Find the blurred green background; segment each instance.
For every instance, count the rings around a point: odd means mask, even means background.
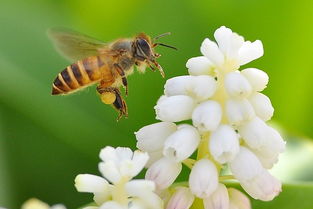
[[[75,208],[90,201],[92,196],[76,192],[73,183],[75,176],[81,173],[89,173],[98,174],[97,167],[99,150],[106,145],[135,147],[135,140],[133,132],[145,125],[156,122],[153,107],[162,93],[165,80],[157,73],[149,71],[144,75],[135,74],[129,78],[129,97],[126,99],[129,107],[129,118],[116,122],[116,112],[111,108],[102,104],[96,94],[95,87],[66,97],[50,95],[52,81],[59,71],[70,64],[55,51],[46,35],[46,29],[55,26],[63,26],[74,29],[106,41],[110,41],[119,37],[130,37],[139,32],[145,32],[151,36],[170,31],[172,35],[161,40],[178,48],[178,52],[165,48],[156,49],[163,56],[158,60],[165,70],[167,78],[187,73],[185,65],[188,58],[200,55],[199,48],[204,37],[213,37],[214,30],[224,24],[250,40],[262,39],[265,50],[265,56],[247,65],[259,68],[267,72],[270,77],[270,83],[265,92],[271,99],[275,109],[274,121],[291,140],[288,151],[273,171],[285,181],[313,180],[312,156],[313,150],[310,140],[313,135],[313,84],[313,1],[231,0],[163,0],[153,1],[135,0],[131,1],[121,0],[61,0],[0,0],[0,163],[0,205],[16,209],[28,198],[37,197],[51,204],[62,202],[70,208]],[[262,204],[259,208],[267,208],[266,204]],[[300,142],[299,138],[305,138],[304,143]]]

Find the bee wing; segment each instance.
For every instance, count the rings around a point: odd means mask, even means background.
[[[89,36],[70,29],[64,28],[52,28],[48,30],[48,35],[54,44],[55,47],[59,53],[69,60],[73,62],[74,61],[80,60],[87,57],[99,54],[101,50],[107,47],[107,44],[101,41]]]

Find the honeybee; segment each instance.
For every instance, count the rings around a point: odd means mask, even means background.
[[[57,50],[66,58],[75,63],[68,66],[62,71],[57,76],[53,82],[52,87],[52,95],[62,95],[69,94],[82,89],[93,84],[98,84],[96,89],[103,103],[112,105],[119,113],[118,120],[123,116],[128,117],[127,106],[125,100],[121,97],[120,86],[124,86],[126,97],[128,94],[128,87],[127,76],[133,73],[133,68],[135,64],[140,72],[144,72],[147,66],[154,71],[158,70],[164,78],[164,72],[162,68],[156,60],[161,55],[154,52],[154,48],[159,45],[175,49],[177,48],[161,43],[154,43],[158,38],[171,34],[169,33],[164,33],[152,39],[144,33],[140,33],[132,38],[124,38],[116,40],[110,43],[105,43],[94,38],[69,29],[61,28],[53,28],[48,31],[49,38],[51,38]]]

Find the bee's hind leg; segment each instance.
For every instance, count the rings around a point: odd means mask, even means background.
[[[97,87],[97,90],[100,94],[101,99],[103,103],[107,104],[111,104],[119,113],[117,120],[117,121],[121,119],[122,116],[128,117],[128,114],[127,107],[126,103],[122,97],[120,92],[118,88],[110,87],[103,88]]]

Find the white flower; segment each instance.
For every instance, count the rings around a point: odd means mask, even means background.
[[[209,142],[209,149],[215,160],[222,164],[229,162],[234,159],[239,150],[239,141],[238,136],[235,131],[231,126],[227,125],[221,125],[213,132],[212,133]]]
[[[100,157],[104,162],[99,163],[99,170],[105,178],[89,174],[81,174],[76,177],[75,184],[76,189],[80,192],[94,193],[94,201],[96,202],[100,209],[127,209],[130,204],[133,209],[138,208],[160,209],[163,208],[163,201],[154,193],[155,187],[154,182],[147,180],[130,180],[135,176],[143,169],[148,159],[148,154],[138,151],[133,152],[128,148],[119,147],[115,148],[108,146],[101,150]]]
[[[229,198],[229,209],[251,209],[251,204],[249,198],[244,194],[238,190],[233,188],[229,188],[228,190]]]
[[[241,74],[246,77],[247,81],[248,80],[254,91],[261,91],[265,89],[268,83],[269,79],[268,75],[263,71],[255,68],[248,68],[241,71]]]
[[[231,72],[226,74],[225,79],[225,87],[226,91],[230,97],[237,98],[245,98],[249,96],[252,90],[251,86],[248,81],[240,72],[236,71],[235,72]]]
[[[63,205],[59,204],[51,206],[50,206],[44,202],[41,201],[35,198],[33,198],[28,200],[22,205],[21,209],[65,209],[67,208]]]
[[[182,164],[177,162],[172,159],[171,159],[164,157],[159,160],[153,163],[148,169],[145,177],[147,180],[151,180],[155,182],[158,189],[162,190],[170,186],[175,180],[181,171],[182,167]]]
[[[175,192],[171,197],[166,207],[166,209],[189,209],[191,206],[195,198],[188,188],[184,187],[177,187]]]
[[[174,122],[191,119],[192,111],[196,103],[195,102],[192,97],[183,95],[177,95],[175,96],[165,97],[165,96],[160,98],[156,106],[154,107],[156,112],[157,117],[156,118],[161,120],[163,121]]]
[[[221,120],[222,116],[222,109],[219,103],[215,101],[211,100],[202,103],[198,105],[195,109],[192,114],[192,117],[193,125],[198,128],[200,132],[211,131],[215,130],[218,126]]]
[[[211,195],[207,198],[203,199],[204,209],[228,209],[229,207],[229,197],[227,189],[225,185],[220,183],[218,184],[218,188],[214,191],[212,195]]]
[[[255,93],[249,97],[250,104],[252,105],[257,116],[263,120],[263,121],[267,121],[270,120],[273,115],[274,111],[274,109],[269,98],[265,95],[257,92]]]
[[[186,66],[190,75],[208,75],[213,74],[214,67],[213,63],[204,56],[198,56],[200,57],[195,57],[191,58],[187,61]]]
[[[267,201],[271,200],[278,195],[281,190],[281,183],[277,179],[270,175],[268,171],[262,167],[261,163],[255,155],[248,149],[244,147],[240,147],[240,151],[234,160],[230,164],[231,170],[233,174],[239,181],[241,185],[249,195],[256,199],[261,199],[259,200]]]
[[[228,120],[231,125],[238,126],[254,118],[255,117],[255,113],[253,108],[252,106],[247,99],[228,99],[226,103],[226,114],[228,118]]]
[[[196,196],[200,198],[206,198],[208,197],[217,189],[218,185],[218,175],[217,170],[214,164],[209,160],[205,159],[200,159],[202,160],[197,161],[193,168],[192,169],[189,178],[189,186],[192,193]]]
[[[174,159],[176,162],[180,162],[188,158],[197,148],[200,140],[200,136],[196,129],[192,126],[188,125],[184,125],[186,126],[181,127],[175,132],[168,137],[165,142],[164,147],[163,153],[166,157]]]

